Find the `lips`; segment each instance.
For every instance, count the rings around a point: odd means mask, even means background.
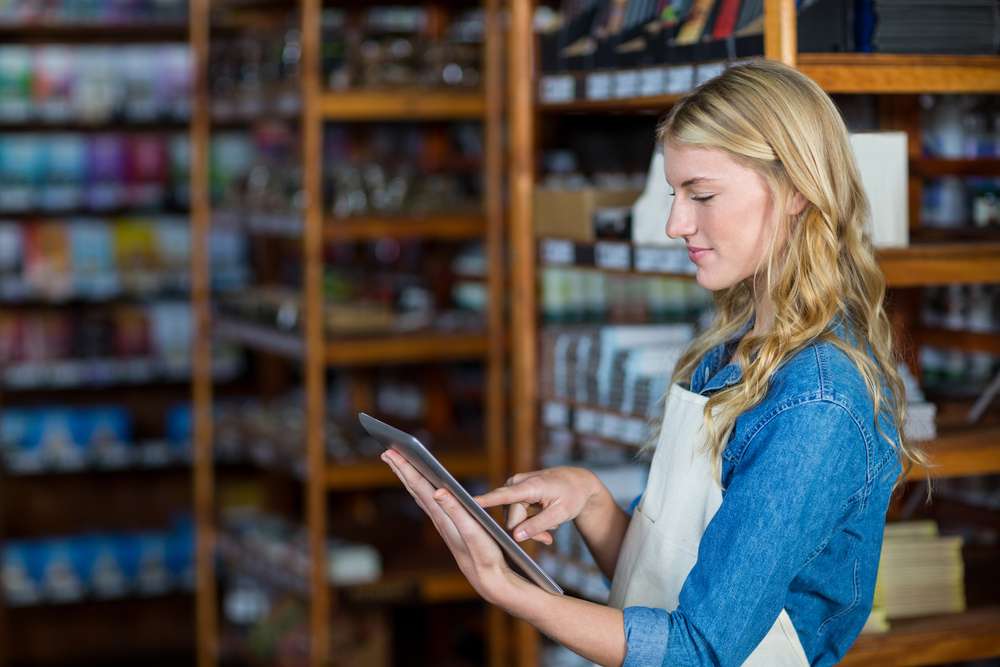
[[[711,248],[703,248],[692,246],[688,246],[688,251],[689,259],[693,262],[697,263],[699,259],[705,255]]]

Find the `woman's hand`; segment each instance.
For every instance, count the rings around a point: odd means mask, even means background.
[[[577,467],[561,466],[540,470],[516,474],[507,480],[506,485],[474,498],[483,508],[499,505],[508,505],[506,524],[508,529],[514,529],[514,540],[534,539],[548,545],[553,544],[553,537],[549,531],[567,521],[573,520],[587,509],[588,503],[603,486],[599,479],[588,469]],[[537,506],[541,509],[528,515],[532,506]]]
[[[392,469],[418,504],[430,518],[452,553],[460,569],[475,589],[486,601],[508,609],[510,604],[522,593],[524,583],[530,583],[511,569],[507,564],[500,549],[490,535],[469,513],[450,492],[443,488],[435,490],[429,481],[399,454],[393,451],[385,451],[381,457]]]

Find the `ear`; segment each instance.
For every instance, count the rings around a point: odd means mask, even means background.
[[[795,191],[791,197],[787,209],[787,213],[791,215],[797,215],[803,211],[809,201],[799,192]]]

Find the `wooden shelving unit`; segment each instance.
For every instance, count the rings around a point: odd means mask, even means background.
[[[532,22],[535,0],[512,0],[507,63],[511,82],[509,128],[511,147],[510,203],[512,262],[512,392],[515,397],[512,435],[512,472],[539,469],[538,442],[540,431],[538,368],[539,301],[537,291],[539,266],[558,265],[607,271],[619,274],[685,276],[684,270],[641,270],[635,259],[638,248],[630,246],[623,265],[609,266],[596,261],[593,245],[562,241],[564,247],[550,254],[533,229],[533,202],[540,119],[566,114],[664,113],[679,97],[672,95],[586,101],[539,102],[536,45]],[[790,0],[765,0],[765,56],[797,67],[831,93],[885,95],[882,123],[888,129],[904,129],[909,133],[911,230],[919,226],[920,178],[947,175],[996,175],[998,167],[996,160],[940,160],[921,157],[919,109],[909,96],[926,93],[993,94],[1000,92],[1000,56],[922,56],[871,54],[798,54],[796,42],[795,3]],[[849,665],[928,665],[1000,655],[1000,617],[993,607],[950,616],[894,623],[891,633],[861,636],[842,664]],[[1000,282],[1000,245],[992,238],[973,237],[959,243],[937,242],[877,253],[890,288],[905,290],[930,285]],[[926,446],[936,467],[930,472],[934,478],[994,474],[1000,467],[1000,432],[994,427],[975,427],[944,434]],[[539,665],[539,636],[532,626],[520,622],[515,629],[516,665]],[[987,334],[959,334],[962,349],[996,352],[996,336]],[[909,334],[919,314],[909,296],[895,321]],[[943,345],[950,333],[924,329],[911,334],[918,341]],[[912,470],[909,480],[922,479],[923,470]],[[528,552],[537,553],[537,545],[531,544]]]
[[[229,317],[213,319],[207,291],[208,257],[202,252],[195,256],[194,293],[201,364],[195,378],[195,476],[198,536],[198,667],[217,665],[223,645],[218,614],[218,578],[215,571],[217,474],[214,468],[211,414],[213,388],[205,370],[213,339],[235,341],[264,357],[300,365],[305,401],[305,475],[301,477],[303,524],[309,533],[309,579],[302,584],[309,610],[309,665],[329,665],[331,619],[340,606],[354,602],[369,603],[474,601],[479,598],[449,557],[410,563],[404,568],[388,562],[379,581],[356,586],[332,586],[328,583],[327,544],[328,509],[338,494],[402,487],[390,469],[378,459],[342,465],[327,458],[324,440],[327,372],[393,365],[479,361],[485,369],[484,433],[442,453],[442,459],[455,475],[484,478],[498,487],[506,477],[503,298],[504,271],[502,190],[500,8],[496,0],[482,2],[485,18],[482,89],[465,92],[441,92],[407,89],[328,91],[321,85],[321,0],[297,0],[283,4],[226,2],[226,31],[264,25],[296,15],[300,28],[301,50],[299,91],[302,112],[292,121],[300,134],[305,216],[274,227],[248,225],[248,233],[301,245],[301,320],[296,331],[286,331]],[[484,152],[482,169],[484,176],[483,200],[476,212],[400,217],[333,218],[324,213],[322,145],[326,124],[366,122],[441,122],[478,121],[482,125]],[[467,332],[427,330],[379,335],[331,336],[323,328],[328,307],[323,296],[324,248],[329,243],[378,240],[386,238],[455,242],[483,240],[486,256],[488,305],[483,329]],[[210,11],[220,0],[191,0],[192,39],[198,80],[193,121],[192,180],[195,249],[206,239],[213,215],[207,189],[210,98],[207,85]],[[505,618],[495,609],[485,607],[488,661],[492,667],[505,666]],[[440,3],[440,17],[456,9],[455,3]],[[247,220],[254,213],[239,212]]]

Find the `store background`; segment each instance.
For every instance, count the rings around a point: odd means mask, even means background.
[[[331,4],[258,0],[0,0],[0,547],[3,566],[0,665],[187,665],[213,654],[223,663],[299,665],[325,652],[335,665],[577,665],[580,659],[483,605],[457,571],[436,533],[357,428],[353,415],[362,409],[419,432],[471,488],[484,491],[517,470],[563,464],[592,466],[624,504],[642,489],[645,467],[631,456],[644,437],[675,355],[711,315],[708,295],[691,281],[683,254],[664,242],[651,134],[659,113],[681,92],[735,60],[763,52],[762,2],[706,2],[701,26],[686,2],[666,3],[679,12],[668,41],[642,32],[658,10],[654,2],[568,2],[535,10],[539,98],[526,108],[513,44],[528,44],[523,3]],[[926,440],[943,466],[929,507],[919,479],[902,489],[892,509],[877,611],[848,664],[1000,664],[1000,594],[996,579],[1000,456],[1000,402],[981,400],[974,424],[964,424],[977,399],[997,390],[1000,349],[1000,68],[997,2],[909,3],[799,2],[798,51],[860,53],[812,67],[836,80],[834,97],[853,133],[901,129],[908,134],[855,139],[865,169],[887,180],[871,195],[892,214],[874,234],[904,247],[883,251],[895,321],[908,342],[910,436]],[[537,557],[572,593],[601,601],[608,588],[570,525]],[[916,54],[881,79],[868,71],[880,52]],[[189,15],[211,5],[211,32],[188,31]],[[196,568],[196,534],[211,553],[215,577]],[[324,554],[325,570],[309,574],[309,554]],[[534,203],[534,224],[524,227],[525,192]],[[522,134],[525,109],[532,110],[534,137]],[[523,297],[537,278],[537,302]]]

